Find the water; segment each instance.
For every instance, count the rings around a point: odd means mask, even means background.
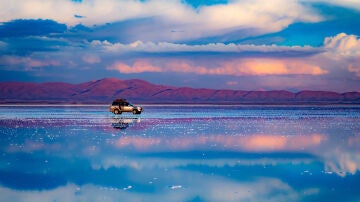
[[[139,115],[125,114],[115,116],[109,112],[107,106],[0,106],[0,201],[360,201],[360,106],[159,106],[145,106],[143,114]]]

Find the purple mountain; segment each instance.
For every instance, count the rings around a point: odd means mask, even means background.
[[[246,103],[247,104],[287,104],[310,103],[341,103],[360,104],[360,92],[354,92],[340,93],[324,91],[301,91],[297,93],[286,91],[252,91],[230,90],[198,89],[183,87],[176,87],[157,85],[141,80],[136,79],[126,80],[121,80],[113,78],[106,78],[100,80],[85,82],[87,83],[74,84],[54,82],[50,83],[7,82],[0,83],[0,103],[100,103],[109,104],[114,98],[125,98],[136,103],[207,103],[236,104]]]

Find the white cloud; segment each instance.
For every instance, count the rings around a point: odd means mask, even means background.
[[[345,34],[346,33],[341,33],[335,36],[325,38],[324,43],[324,49],[327,51],[320,55],[320,62],[330,65],[335,65],[339,68],[345,69],[349,72],[354,73],[358,77],[360,77],[360,39],[358,36]]]
[[[307,46],[302,47],[300,46],[287,46],[265,45],[251,45],[253,44],[246,45],[230,43],[231,44],[217,43],[212,43],[201,45],[194,45],[180,44],[165,42],[157,42],[159,43],[137,41],[128,44],[118,43],[111,43],[105,40],[106,41],[93,40],[95,41],[90,42],[90,45],[95,48],[99,48],[105,50],[105,51],[122,53],[123,52],[136,52],[159,53],[182,52],[212,52],[227,53],[231,52],[235,53],[248,52],[257,52],[266,53],[270,52],[273,53],[290,51],[305,52],[318,52],[320,49]]]
[[[223,29],[234,27],[243,26],[263,29],[270,32],[282,29],[294,21],[308,21],[312,22],[321,20],[321,18],[315,14],[313,14],[305,7],[293,0],[287,1],[281,0],[267,1],[255,0],[257,1],[249,0],[243,1],[234,1],[231,4],[202,7],[199,12],[200,14],[201,22],[207,21],[209,22],[209,26],[215,29],[219,27]]]
[[[1,21],[5,22],[16,19],[52,19],[58,22],[67,24],[71,26],[78,24],[82,24],[90,26],[133,19],[150,18],[156,19],[156,23],[151,25],[152,30],[156,30],[156,34],[148,34],[155,39],[168,41],[172,41],[180,39],[189,39],[210,36],[227,33],[233,30],[249,29],[253,30],[251,35],[263,33],[276,32],[286,27],[291,23],[300,21],[309,22],[316,22],[321,20],[322,18],[307,7],[295,0],[282,0],[266,1],[258,0],[232,1],[225,5],[221,5],[203,6],[196,10],[190,6],[183,3],[179,0],[173,0],[169,1],[165,0],[134,1],[98,0],[85,0],[80,3],[76,3],[71,1],[55,0],[50,1],[46,0],[30,0],[26,1],[18,0],[3,1],[0,10]],[[75,15],[85,16],[78,19]],[[182,32],[172,32],[179,29]]]
[[[324,42],[324,46],[328,51],[333,52],[342,56],[355,56],[360,55],[360,40],[357,36],[353,35],[348,35],[344,33],[341,33],[333,37],[329,37],[325,38]]]

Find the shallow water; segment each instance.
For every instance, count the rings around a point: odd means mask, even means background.
[[[141,115],[124,114],[115,116],[108,111],[108,106],[4,106],[0,107],[0,201],[360,201],[360,106],[189,106],[152,106],[148,105]]]

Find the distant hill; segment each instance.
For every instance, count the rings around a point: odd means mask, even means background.
[[[38,103],[97,104],[107,104],[116,98],[125,98],[135,103],[197,103],[220,104],[302,104],[341,103],[360,104],[360,92],[351,92],[341,93],[322,91],[301,91],[297,93],[286,91],[252,91],[230,90],[198,89],[186,87],[177,87],[158,85],[153,84],[139,79],[123,80],[112,78],[106,78],[100,80],[85,82],[87,83],[74,84],[54,82],[50,83],[9,82],[0,83],[0,103]]]

